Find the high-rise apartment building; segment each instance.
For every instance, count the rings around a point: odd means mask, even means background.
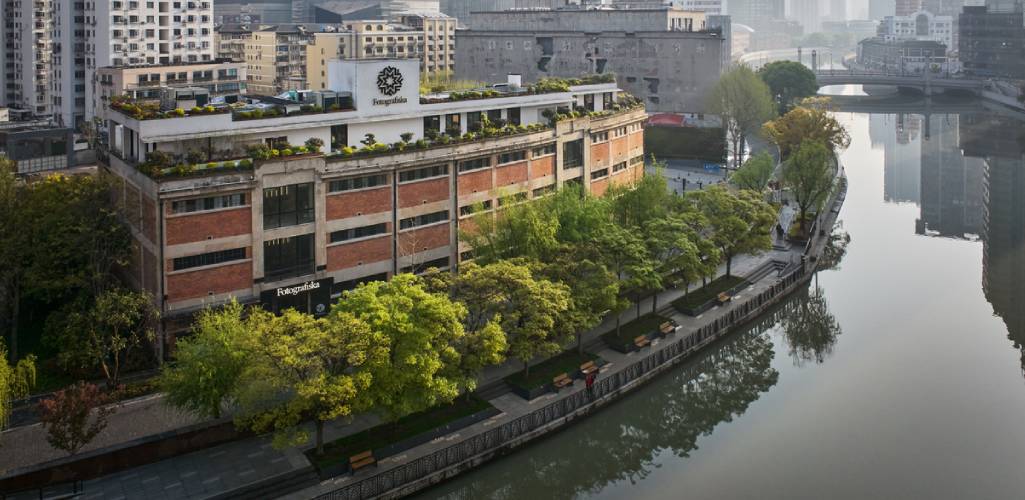
[[[919,11],[922,7],[922,0],[896,0],[895,5],[895,11],[894,15],[899,16],[908,16],[915,12]]]
[[[3,91],[0,105],[20,110],[27,115],[50,118],[59,124],[76,127],[93,116],[94,75],[97,68],[108,66],[135,66],[209,61],[213,59],[213,32],[212,3],[208,1],[132,0],[69,1],[65,0],[4,0],[0,5],[0,13],[5,19],[2,28],[5,45],[3,52]]]
[[[980,7],[965,7],[959,18],[959,56],[966,73],[980,76],[1016,79],[1025,79],[1025,19],[1020,2],[1017,6],[993,1],[992,6]]]
[[[273,95],[289,90],[299,90],[307,87],[306,76],[306,62],[307,46],[313,39],[315,28],[300,24],[280,24],[276,25],[259,24],[219,25],[216,35],[217,58],[245,62],[247,70],[247,89],[252,94]]]

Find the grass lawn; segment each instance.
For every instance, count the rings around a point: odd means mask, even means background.
[[[604,334],[603,338],[607,343],[619,345],[625,347],[633,346],[635,338],[639,336],[657,332],[661,324],[669,320],[668,318],[655,314],[650,313],[621,326],[618,337],[614,329],[608,333]]]
[[[679,309],[685,309],[692,310],[712,300],[717,298],[720,293],[735,287],[745,282],[745,279],[735,276],[723,276],[714,280],[703,287],[689,292],[686,296],[674,301],[673,305]]]
[[[464,397],[459,397],[450,404],[437,407],[418,413],[409,415],[391,423],[385,423],[362,432],[325,443],[325,454],[317,457],[315,447],[305,453],[318,469],[341,463],[347,464],[350,456],[396,443],[481,411],[491,407],[490,403],[475,397],[468,400]]]
[[[531,390],[552,382],[553,378],[563,373],[570,375],[579,369],[581,365],[590,361],[596,361],[598,357],[588,353],[580,354],[575,349],[549,359],[538,365],[531,367],[529,377],[525,377],[522,370],[505,378],[507,383],[527,390]]]

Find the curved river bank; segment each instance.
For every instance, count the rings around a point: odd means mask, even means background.
[[[836,113],[852,134],[852,145],[842,156],[850,183],[840,220],[852,239],[838,268],[821,272],[805,292],[794,295],[774,313],[619,402],[560,433],[423,493],[421,498],[697,498],[1020,498],[1025,490],[1025,356],[1025,137],[1022,123],[981,110],[977,113],[892,115],[885,109]]]

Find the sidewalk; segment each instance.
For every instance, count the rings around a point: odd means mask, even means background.
[[[83,499],[157,499],[206,498],[222,494],[284,474],[301,472],[311,466],[303,453],[311,444],[299,449],[274,450],[270,445],[270,438],[265,436],[217,446],[127,470],[85,482]],[[462,436],[472,435],[475,429],[488,427],[526,413],[551,402],[558,396],[551,393],[528,403],[510,392],[489,401],[504,413],[456,433],[380,461],[379,466],[384,467],[417,457],[449,444]],[[671,309],[670,303],[684,294],[682,289],[664,291],[658,295],[659,311],[672,317],[682,325],[681,334],[695,330],[729,311],[732,304],[711,310],[697,317],[684,316]],[[788,262],[800,257],[796,252],[773,251],[757,256],[739,256],[734,259],[733,267],[735,275],[746,276],[773,259]],[[379,420],[371,415],[359,415],[350,423],[335,421],[325,425],[325,439],[329,441],[364,430],[377,424]],[[514,359],[503,364],[485,369],[480,380],[481,388],[522,369],[522,364]],[[295,494],[291,498],[307,498],[319,491],[328,491],[350,479],[349,475],[324,481],[319,485]],[[614,370],[626,364],[635,354],[623,355],[608,348],[597,353],[611,363],[605,370]],[[584,345],[615,328],[615,318],[609,318],[584,336]],[[757,292],[771,285],[777,279],[774,272],[754,284],[749,290]],[[623,324],[637,318],[637,307],[633,306],[621,314]],[[651,312],[652,305],[650,297],[641,302],[641,315]],[[146,411],[169,411],[157,399]],[[31,446],[38,447],[46,442],[41,439]],[[740,299],[751,292],[744,291],[736,298]],[[582,383],[577,383],[573,390],[580,390]]]

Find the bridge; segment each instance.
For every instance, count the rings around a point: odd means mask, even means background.
[[[958,90],[971,92],[977,94],[981,93],[986,81],[966,78],[955,78],[926,72],[922,74],[906,75],[878,72],[843,70],[819,70],[815,72],[819,86],[842,85],[868,85],[891,86],[902,88],[913,88],[923,91],[926,95],[951,90]]]

